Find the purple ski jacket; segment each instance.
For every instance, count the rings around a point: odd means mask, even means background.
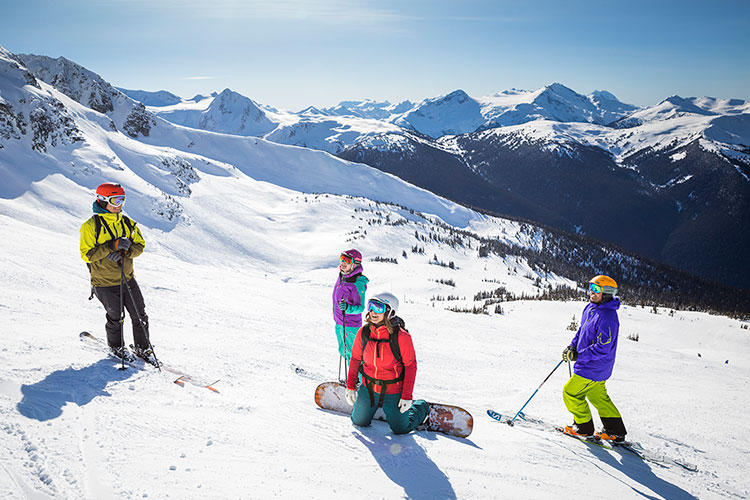
[[[359,328],[362,324],[362,313],[365,307],[365,293],[369,279],[362,274],[363,270],[362,265],[357,265],[349,274],[345,275],[339,274],[338,278],[334,286],[332,297],[332,307],[334,320],[337,325],[342,325],[343,320],[343,313],[338,304],[343,301],[347,303],[346,314],[346,322],[345,327],[354,327]]]
[[[582,312],[581,325],[570,344],[579,353],[574,366],[574,373],[589,380],[598,381],[605,381],[611,376],[615,360],[618,340],[619,322],[617,311],[620,306],[620,301],[616,297],[612,300],[600,304],[588,303]]]

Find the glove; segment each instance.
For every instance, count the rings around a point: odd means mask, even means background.
[[[356,402],[357,394],[356,390],[350,389],[349,390],[347,387],[345,396],[346,400],[350,405],[354,406],[355,402]]]
[[[412,405],[413,400],[409,399],[400,399],[398,405],[401,413],[405,413]]]
[[[342,302],[339,302],[338,306],[340,310],[345,311],[348,305],[345,301],[340,301]]]
[[[113,262],[118,262],[121,260],[121,256],[120,252],[112,252],[106,256],[107,259]]]
[[[113,241],[112,246],[113,250],[118,251],[122,251],[127,252],[131,246],[132,243],[131,240],[125,237],[123,237]]]
[[[574,346],[569,346],[564,349],[562,356],[563,361],[572,362],[576,361],[578,354]]]

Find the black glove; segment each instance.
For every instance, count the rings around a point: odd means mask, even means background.
[[[113,241],[111,246],[113,250],[118,251],[122,251],[127,252],[131,246],[132,243],[131,240],[126,237],[122,237]]]
[[[112,253],[108,254],[106,258],[113,262],[118,262],[121,260],[121,256],[120,252],[110,252]]]
[[[572,362],[576,361],[578,354],[574,346],[567,346],[562,353],[562,357],[563,361]]]
[[[340,301],[338,305],[340,310],[345,311],[347,307],[348,304],[344,301]]]

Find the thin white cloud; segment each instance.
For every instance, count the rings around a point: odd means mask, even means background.
[[[376,28],[395,29],[410,18],[395,11],[371,6],[364,0],[211,0],[162,0],[155,2],[151,0],[105,0],[112,4],[119,4],[126,7],[149,11],[167,11],[178,10],[181,14],[190,13],[194,17],[213,19],[252,19],[309,21],[318,23],[356,28]]]
[[[183,80],[206,80],[215,79],[218,77],[212,76],[191,76],[189,77],[184,77]]]

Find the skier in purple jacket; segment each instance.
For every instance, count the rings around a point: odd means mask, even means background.
[[[575,361],[574,373],[563,389],[563,397],[566,407],[574,415],[574,425],[564,427],[564,432],[582,437],[595,437],[594,426],[590,409],[586,399],[596,408],[603,425],[602,431],[596,434],[599,438],[622,443],[627,432],[618,410],[607,394],[605,383],[611,376],[615,360],[618,340],[619,322],[617,311],[621,305],[617,296],[617,284],[614,279],[604,275],[598,275],[589,282],[589,294],[590,302],[583,310],[580,327],[569,345],[563,352],[563,361]]]
[[[351,356],[351,351],[357,332],[362,324],[362,313],[365,307],[365,294],[369,279],[363,275],[362,260],[362,254],[356,249],[343,251],[340,257],[339,275],[334,287],[332,297],[333,315],[335,323],[335,332],[337,337],[339,354],[345,359],[347,366]]]

